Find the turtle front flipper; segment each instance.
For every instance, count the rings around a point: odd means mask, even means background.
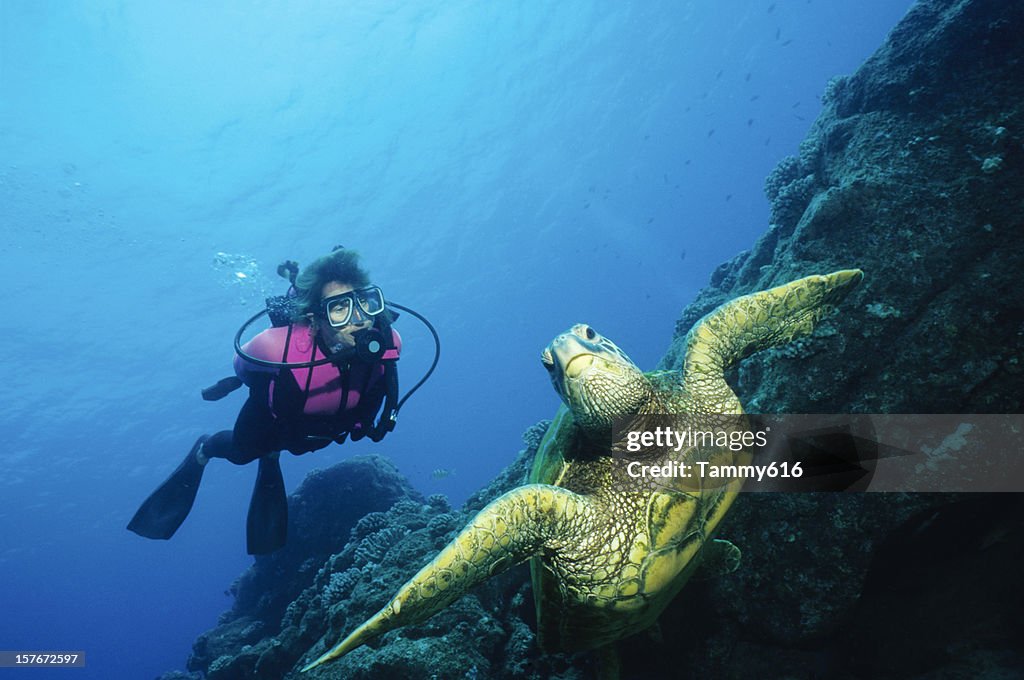
[[[711,389],[724,384],[723,373],[728,367],[760,350],[783,344],[810,333],[818,322],[835,308],[863,279],[863,272],[857,268],[823,275],[808,276],[774,288],[740,297],[721,305],[696,323],[685,339],[684,372],[688,384],[700,390],[701,382]],[[719,404],[720,412],[729,414],[737,403]]]
[[[303,672],[340,657],[377,636],[396,628],[421,622],[450,605],[474,586],[512,566],[539,554],[544,548],[555,549],[585,537],[591,530],[594,515],[588,499],[563,488],[541,484],[531,484],[514,489],[490,503],[428,564],[407,582],[387,605],[332,649],[304,668]]]

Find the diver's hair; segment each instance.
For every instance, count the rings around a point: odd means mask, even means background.
[[[370,276],[359,264],[359,255],[356,251],[340,248],[329,254],[319,258],[303,269],[295,280],[296,296],[294,303],[294,310],[293,320],[298,321],[305,320],[306,314],[315,314],[319,311],[322,287],[328,282],[335,281],[348,284],[357,289],[370,285]]]

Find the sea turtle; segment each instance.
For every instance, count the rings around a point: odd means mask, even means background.
[[[530,559],[541,648],[548,650],[579,651],[603,646],[650,626],[701,563],[710,561],[726,571],[738,565],[738,548],[712,537],[740,488],[742,479],[727,479],[714,484],[662,477],[656,485],[627,473],[624,441],[610,438],[615,420],[642,424],[638,417],[668,414],[686,417],[742,414],[742,405],[724,378],[726,368],[757,351],[809,334],[816,323],[853,289],[863,277],[861,270],[844,270],[821,276],[811,276],[727,302],[701,319],[687,334],[682,370],[644,373],[614,344],[583,323],[558,336],[541,355],[563,404],[539,446],[529,483],[512,490],[490,503],[426,566],[408,581],[384,608],[304,670],[337,658],[386,631],[422,621],[449,605],[475,585],[513,565]],[[733,463],[750,459],[746,451],[684,447],[669,456],[675,463],[702,459]]]

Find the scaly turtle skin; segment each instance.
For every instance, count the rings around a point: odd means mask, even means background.
[[[541,356],[564,403],[538,449],[529,484],[514,489],[487,505],[435,559],[416,574],[383,609],[304,670],[337,658],[386,631],[423,621],[461,597],[471,587],[517,563],[530,559],[542,649],[577,651],[605,645],[650,626],[703,560],[737,566],[738,550],[729,543],[711,538],[739,491],[742,480],[732,478],[710,485],[668,478],[657,484],[627,474],[622,442],[609,437],[615,422],[642,423],[641,417],[672,413],[685,419],[743,414],[742,405],[724,379],[724,370],[750,354],[806,335],[863,279],[860,270],[845,270],[822,276],[812,276],[728,302],[701,319],[686,337],[682,375],[669,371],[643,374],[618,347],[582,323],[556,338]],[[672,461],[738,464],[749,460],[748,452],[687,447],[669,455]]]

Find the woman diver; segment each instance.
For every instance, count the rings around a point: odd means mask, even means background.
[[[214,401],[245,383],[250,393],[238,416],[233,429],[199,437],[182,463],[142,504],[127,529],[148,538],[169,540],[190,512],[208,460],[222,457],[239,466],[258,460],[258,473],[247,517],[247,553],[267,554],[285,545],[287,532],[287,501],[278,455],[283,449],[297,455],[324,448],[332,442],[368,438],[378,442],[393,426],[400,403],[397,399],[398,380],[396,363],[401,352],[401,337],[390,327],[397,314],[386,308],[383,294],[360,266],[358,253],[340,247],[318,259],[299,274],[297,264],[288,261],[277,270],[292,281],[291,295],[268,299],[268,312],[274,324],[241,347],[238,342],[248,323],[236,335],[235,377],[225,379],[203,392],[205,399]],[[384,411],[380,420],[374,423],[383,403]]]

